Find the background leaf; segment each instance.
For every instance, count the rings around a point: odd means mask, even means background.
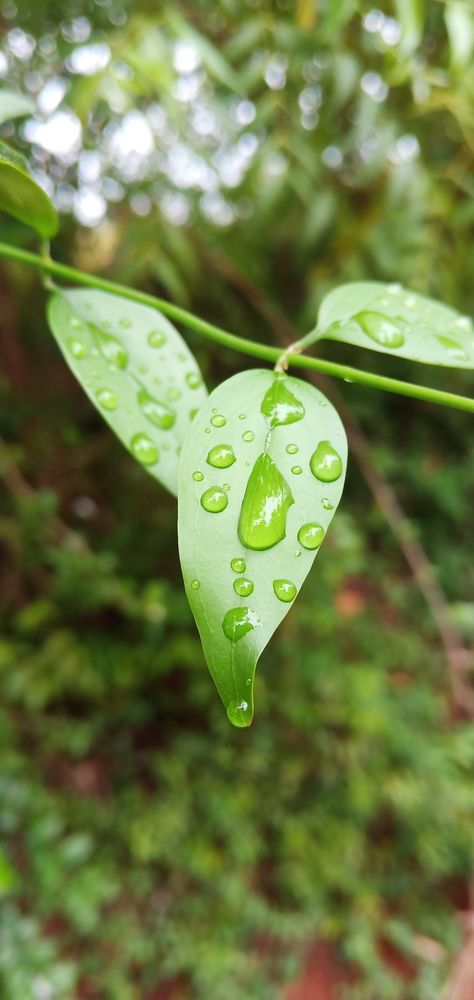
[[[307,575],[342,494],[347,456],[346,434],[337,413],[320,392],[303,381],[262,370],[239,373],[218,387],[198,414],[183,446],[180,464],[179,505],[179,547],[186,592],[199,629],[208,665],[232,723],[239,726],[250,725],[253,713],[253,679],[258,658],[287,611]]]
[[[140,463],[173,494],[177,493],[178,452],[189,423],[207,395],[197,363],[183,339],[171,323],[158,312],[146,306],[100,291],[71,290],[55,294],[49,302],[48,317],[52,332],[69,366],[93,403],[122,442]]]
[[[34,105],[30,98],[23,95],[7,89],[2,89],[0,92],[0,124],[18,117],[22,117],[33,113],[34,109]]]
[[[29,173],[26,160],[4,143],[0,142],[0,210],[4,211],[35,229],[43,238],[48,239],[56,234],[58,226],[58,219],[56,210],[45,191],[36,183]]]
[[[384,284],[376,282],[356,282],[342,285],[328,294],[321,304],[318,321],[323,337],[355,345],[425,363],[461,368],[474,368],[474,329],[471,319],[436,301],[408,290],[397,284]]]

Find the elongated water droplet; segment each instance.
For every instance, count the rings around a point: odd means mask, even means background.
[[[221,414],[217,414],[213,416],[212,415],[210,423],[215,427],[221,427],[225,426],[226,422],[226,418]]]
[[[246,561],[242,558],[233,558],[230,563],[231,569],[236,573],[241,574],[245,572],[246,568]]]
[[[174,425],[176,420],[176,413],[149,394],[145,388],[139,389],[138,398],[139,406],[146,417],[153,425],[163,430],[171,429]]]
[[[286,377],[277,375],[272,385],[265,394],[261,406],[261,412],[265,417],[270,428],[290,424],[302,419],[305,413],[304,406],[287,386],[287,381]]]
[[[71,339],[68,341],[68,345],[74,358],[77,360],[81,360],[87,357],[88,353],[88,349],[86,344],[79,340],[75,339]]]
[[[295,585],[292,581],[285,579],[278,579],[273,581],[273,589],[276,596],[281,602],[290,603],[296,597],[297,589]]]
[[[405,342],[405,337],[397,323],[376,312],[363,311],[354,316],[354,319],[359,325],[367,336],[375,342],[383,346],[393,348],[401,347]]]
[[[103,332],[100,328],[94,327],[94,332],[97,338],[98,344],[103,355],[109,362],[118,368],[125,369],[128,363],[128,355],[121,343],[114,337]]]
[[[225,635],[231,642],[235,643],[241,639],[249,632],[262,625],[262,624],[256,613],[251,610],[247,607],[237,607],[229,610],[225,615],[222,623],[222,627]]]
[[[310,467],[314,476],[321,481],[327,483],[335,481],[341,476],[343,467],[341,458],[337,451],[333,448],[329,441],[320,441],[310,460]]]
[[[194,480],[199,482],[203,480],[204,476],[202,472],[198,470],[197,470],[193,472],[193,476],[192,477]]]
[[[202,384],[202,379],[198,372],[191,372],[185,375],[185,380],[189,388],[193,390],[199,388]]]
[[[208,464],[216,468],[227,468],[231,466],[235,463],[236,459],[235,455],[231,446],[226,444],[214,446],[209,452],[206,460]]]
[[[162,346],[166,343],[166,338],[162,332],[158,330],[155,330],[150,332],[148,336],[148,341],[149,345],[155,348],[158,348]]]
[[[151,439],[146,434],[139,433],[134,435],[131,441],[131,449],[133,454],[141,464],[148,466],[156,463],[159,458],[159,453],[157,448]]]
[[[319,548],[325,536],[325,532],[322,526],[314,522],[308,522],[299,529],[297,536],[299,542],[305,549],[312,550]]]
[[[246,578],[239,578],[233,581],[233,589],[239,596],[243,597],[247,597],[251,595],[254,589],[254,585],[252,581]]]
[[[272,547],[285,537],[287,513],[294,500],[289,486],[270,456],[265,453],[258,457],[250,474],[242,503],[238,527],[239,540],[248,548],[256,550],[264,550]]]
[[[249,442],[253,441],[255,436],[254,434],[251,430],[247,430],[249,431],[244,432],[242,436],[243,440],[248,443]]]
[[[243,728],[249,726],[252,721],[252,713],[247,701],[243,700],[239,702],[231,701],[227,707],[227,715],[230,722],[235,726],[239,728]]]
[[[116,395],[110,390],[106,388],[102,388],[97,391],[96,396],[97,400],[104,409],[112,411],[117,409],[118,403]]]
[[[286,452],[291,455],[296,454],[299,450],[298,446],[293,443],[289,443],[286,448]]]
[[[221,512],[228,506],[228,498],[226,492],[217,485],[206,490],[202,495],[200,501],[201,505],[206,512],[217,513]]]

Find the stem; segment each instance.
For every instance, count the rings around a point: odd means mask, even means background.
[[[224,346],[269,362],[277,363],[281,355],[281,349],[248,340],[224,330],[165,300],[106,279],[91,275],[69,266],[46,259],[34,253],[0,242],[0,256],[26,264],[39,270],[77,284],[105,291],[154,308],[198,333]],[[322,373],[354,383],[408,397],[449,407],[474,414],[474,399],[432,388],[410,383],[325,360],[294,353],[289,353],[287,362],[292,366]]]

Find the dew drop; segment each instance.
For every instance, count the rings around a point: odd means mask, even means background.
[[[174,426],[176,419],[176,413],[149,394],[146,389],[142,388],[139,392],[137,397],[139,406],[146,417],[153,425],[163,430],[169,430]]]
[[[86,345],[82,341],[75,339],[70,339],[68,342],[69,347],[73,356],[77,360],[81,360],[87,357],[88,353],[88,349]]]
[[[295,557],[300,557],[302,553],[301,550],[296,550],[294,554],[295,554]]]
[[[194,590],[198,590],[200,587],[200,581],[196,579],[194,579],[191,583],[191,588]]]
[[[210,427],[206,427],[204,431],[206,434],[210,434],[211,433],[211,429]]]
[[[155,348],[158,348],[162,346],[166,343],[166,338],[163,333],[159,330],[152,330],[148,336],[148,341],[149,345]]]
[[[391,294],[397,294],[401,292],[402,290],[402,285],[399,283],[393,282],[388,284],[387,283],[386,290]]]
[[[201,505],[206,512],[217,513],[222,512],[228,506],[228,498],[225,491],[221,488],[216,486],[207,489],[202,495],[200,501]]]
[[[298,465],[294,465],[291,470],[294,475],[298,475],[302,474],[302,467]]]
[[[250,430],[247,431],[242,434],[242,437],[245,442],[249,442],[253,441],[255,436],[254,434],[255,433]]]
[[[295,585],[292,581],[285,579],[278,579],[273,581],[273,589],[276,596],[281,602],[290,603],[296,597],[297,589]]]
[[[331,503],[330,499],[325,497],[326,498],[322,498],[321,503],[322,507],[326,510],[333,510],[335,506]]]
[[[389,348],[394,348],[401,347],[405,342],[405,337],[397,323],[376,312],[363,311],[355,315],[354,319],[359,325],[367,336],[375,342],[382,346]]]
[[[229,491],[231,489],[231,485],[228,483],[223,483],[223,488],[225,491]]]
[[[105,409],[111,411],[117,409],[118,403],[116,395],[110,390],[106,388],[101,388],[96,392],[96,397],[101,406]]]
[[[287,380],[285,376],[282,377],[277,375],[273,383],[264,396],[261,406],[261,412],[266,419],[270,429],[279,426],[291,424],[302,419],[305,412],[303,405],[286,385]]]
[[[235,558],[230,561],[230,566],[233,571],[239,574],[245,573],[246,567],[246,561],[242,558]]]
[[[404,302],[405,307],[409,309],[414,308],[415,304],[416,304],[416,300],[413,296],[409,295],[403,300]]]
[[[134,435],[131,441],[131,451],[140,463],[147,466],[155,464],[159,458],[159,453],[157,448],[151,439],[147,435],[140,433]]]
[[[124,329],[128,329],[132,326],[132,322],[128,317],[124,317],[119,320],[119,325]]]
[[[321,481],[327,483],[335,481],[341,476],[343,467],[341,458],[337,451],[333,448],[329,441],[320,441],[310,460],[310,467],[314,476]]]
[[[254,589],[254,585],[252,581],[246,578],[240,578],[233,581],[233,588],[236,593],[241,597],[247,597],[251,595]]]
[[[286,452],[291,455],[296,454],[299,450],[298,446],[293,443],[289,443],[286,448]]]
[[[308,522],[299,529],[297,536],[299,542],[305,549],[312,550],[319,548],[325,536],[325,532],[322,526],[314,522]]]
[[[105,333],[97,327],[95,331],[101,352],[106,359],[114,366],[121,369],[126,369],[128,362],[128,355],[121,343],[114,337]]]
[[[456,321],[456,326],[463,330],[468,330],[472,332],[472,322],[469,316],[460,316]]]
[[[239,420],[244,420],[246,418],[246,414],[244,413],[239,414]]]
[[[262,625],[262,624],[256,613],[246,607],[233,608],[226,612],[222,623],[222,627],[225,635],[231,642],[236,643],[241,639],[249,632]]]
[[[83,329],[84,324],[82,322],[78,317],[74,316],[73,315],[70,319],[70,326],[76,330]]]
[[[289,486],[274,462],[266,452],[257,458],[249,477],[242,503],[238,527],[239,538],[243,545],[254,550],[265,550],[272,547],[286,536],[286,520],[289,507],[295,502]]]
[[[252,712],[247,701],[243,700],[239,702],[235,701],[228,702],[227,711],[227,715],[230,722],[235,726],[239,728],[243,728],[249,726],[252,721]]]
[[[215,427],[221,427],[225,426],[226,422],[226,418],[221,414],[217,414],[211,417],[211,424]]]
[[[202,379],[198,372],[191,372],[185,375],[185,380],[189,388],[193,390],[199,388],[202,384]]]
[[[202,481],[204,478],[203,472],[199,471],[194,471],[192,476],[193,480],[197,481],[198,482]]]
[[[167,396],[167,398],[171,401],[177,401],[181,396],[181,392],[178,388],[174,387],[173,387],[168,391]]]
[[[231,446],[226,444],[214,446],[209,452],[206,461],[210,465],[216,468],[227,468],[231,466],[235,463],[236,459],[235,455]]]

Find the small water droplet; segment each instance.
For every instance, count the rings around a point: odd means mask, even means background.
[[[252,721],[252,714],[247,701],[243,700],[239,702],[235,701],[228,702],[227,711],[227,715],[230,722],[235,726],[239,728],[243,728],[249,726]]]
[[[157,448],[151,439],[147,435],[140,433],[134,435],[131,441],[131,451],[140,463],[147,466],[155,464],[159,458],[159,453]]]
[[[286,448],[286,452],[291,455],[296,454],[299,450],[298,446],[293,443],[289,443]]]
[[[198,372],[191,372],[185,375],[185,380],[189,388],[193,390],[199,388],[202,384],[202,379]]]
[[[95,328],[95,332],[101,352],[106,359],[117,368],[126,369],[128,362],[128,355],[121,343],[114,337],[105,333],[100,328]]]
[[[246,569],[246,561],[242,558],[235,558],[230,561],[230,566],[233,571],[239,574],[243,574]]]
[[[148,341],[149,345],[155,348],[158,348],[162,346],[166,343],[166,338],[163,333],[159,330],[152,330],[148,336]]]
[[[239,414],[239,420],[244,420],[246,418],[246,414],[244,413]]]
[[[396,282],[392,282],[392,283],[387,284],[386,289],[390,294],[397,294],[401,292],[402,290],[402,286],[401,284]]]
[[[255,436],[254,434],[255,433],[250,430],[247,431],[242,434],[242,438],[245,442],[249,442],[253,441]]]
[[[295,553],[295,557],[300,557],[302,553],[301,550],[296,550]]]
[[[314,522],[308,522],[299,529],[297,536],[299,542],[305,549],[312,550],[319,548],[325,536],[325,532],[322,526]]]
[[[231,446],[226,444],[217,445],[210,450],[206,460],[208,464],[216,468],[227,468],[231,466],[235,463],[236,459],[235,455]]]
[[[239,578],[233,581],[233,588],[236,593],[241,597],[247,597],[251,595],[254,589],[254,585],[252,581],[246,578]]]
[[[302,474],[302,467],[298,465],[294,465],[291,470],[294,475],[298,475]]]
[[[191,582],[191,588],[194,590],[198,590],[200,587],[200,581],[196,579]]]
[[[155,426],[163,430],[169,430],[174,426],[176,419],[176,413],[150,395],[145,388],[141,388],[138,393],[138,403],[142,411],[148,420]]]
[[[330,499],[325,497],[326,498],[322,498],[321,503],[322,507],[326,510],[333,510],[335,506],[331,503]]]
[[[106,388],[102,388],[97,391],[96,396],[97,400],[104,409],[112,411],[117,409],[118,403],[116,395],[110,390]]]
[[[75,316],[71,316],[70,321],[70,326],[76,330],[83,329],[84,325],[81,320],[77,317]]]
[[[204,479],[204,474],[200,471],[194,471],[192,476],[193,480],[200,482]]]
[[[463,330],[468,330],[472,332],[472,321],[469,316],[459,316],[456,321],[456,326]]]
[[[206,434],[210,434],[211,433],[211,429],[210,427],[206,427],[204,431]]]
[[[132,325],[132,321],[127,317],[122,317],[119,321],[119,325],[124,329],[129,329]]]
[[[290,603],[296,597],[297,589],[295,585],[292,581],[285,579],[278,579],[273,581],[273,589],[276,596],[281,602]]]
[[[389,348],[397,348],[402,346],[405,342],[405,337],[397,323],[381,314],[376,312],[362,311],[355,315],[354,319],[369,338],[380,345]]]
[[[410,309],[415,307],[416,301],[416,300],[414,296],[408,295],[403,301],[406,308]]]
[[[167,398],[171,401],[177,401],[181,396],[181,392],[178,388],[174,387],[171,387],[167,393]]]
[[[225,635],[231,642],[235,643],[244,637],[250,631],[262,625],[262,624],[256,613],[252,611],[247,607],[233,608],[226,612],[222,623],[222,627]]]
[[[87,357],[88,353],[87,345],[79,340],[75,339],[70,339],[68,342],[69,347],[73,356],[77,360],[81,360]]]
[[[221,414],[217,414],[212,416],[210,421],[213,426],[219,428],[225,426],[226,422],[226,418]]]
[[[228,491],[231,489],[231,485],[228,483],[223,483],[223,489],[227,491]]]
[[[275,380],[264,396],[261,406],[261,412],[265,417],[270,428],[291,424],[302,419],[305,412],[303,404],[297,398],[287,385],[288,379],[284,376],[276,375]]]
[[[228,498],[225,491],[221,488],[216,486],[207,489],[202,495],[200,501],[201,505],[206,512],[217,513],[222,512],[228,506]]]
[[[319,404],[321,407],[325,407],[327,406],[327,402],[325,399],[321,399],[320,401],[319,399]]]
[[[314,476],[321,481],[327,483],[335,481],[341,476],[343,467],[341,457],[328,441],[320,441],[310,460],[310,467]]]

